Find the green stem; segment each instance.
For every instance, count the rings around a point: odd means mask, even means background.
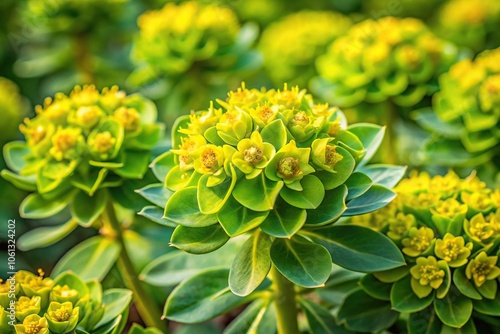
[[[158,310],[155,301],[143,287],[134,268],[124,241],[121,225],[117,219],[115,210],[112,202],[110,200],[107,204],[106,209],[103,215],[103,219],[106,225],[111,229],[112,233],[121,246],[121,249],[117,263],[120,273],[124,280],[126,286],[133,292],[134,302],[139,313],[146,325],[150,327],[155,327],[159,329],[164,333],[168,333],[168,327],[166,322],[162,321],[162,316]]]
[[[94,83],[93,67],[92,60],[92,56],[89,43],[88,37],[84,32],[73,37],[76,57],[76,65],[78,70],[81,74],[83,83],[88,84]]]
[[[275,308],[276,310],[278,334],[299,334],[299,331],[297,317],[297,308],[296,304],[294,284],[291,282],[280,273],[274,265],[273,265],[270,273],[275,291]]]

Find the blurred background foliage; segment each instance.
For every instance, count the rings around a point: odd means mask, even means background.
[[[480,175],[492,187],[499,187],[499,143],[477,150],[487,159],[471,161],[465,156],[465,163],[456,154],[469,154],[454,132],[456,123],[440,120],[431,94],[441,90],[441,96],[453,98],[463,92],[439,76],[460,59],[472,59],[482,51],[500,47],[500,2],[496,0],[241,0],[201,0],[197,2],[157,0],[2,0],[0,6],[0,144],[22,137],[17,127],[23,117],[34,117],[34,107],[57,92],[69,93],[76,84],[95,84],[98,89],[115,84],[129,93],[140,92],[157,104],[160,119],[166,124],[167,134],[177,116],[208,107],[208,101],[218,98],[224,99],[226,91],[235,90],[243,80],[250,87],[280,88],[286,82],[311,88],[317,99],[345,108],[348,117],[357,121],[374,121],[389,127],[389,140],[378,160],[384,162],[397,162],[443,174],[451,166],[463,177],[481,164]],[[17,209],[24,194],[0,178],[0,216],[1,270],[5,273],[7,220],[16,218],[17,236],[36,227],[60,224],[66,218],[64,213],[53,219],[41,221],[20,220]],[[69,248],[99,232],[79,228],[61,242],[40,251],[18,253],[17,268],[32,270],[42,267],[48,271]],[[156,227],[129,213],[132,230],[139,233],[134,240],[145,251],[135,260],[138,269],[168,250],[166,230],[159,232]],[[493,115],[480,131],[500,140],[500,92],[497,70],[489,70],[470,88],[473,101],[484,79],[489,79],[490,107],[471,111]],[[345,99],[334,95],[349,80],[359,81],[355,86],[368,90],[373,99],[360,98],[344,105]],[[402,37],[397,47],[379,31],[381,19],[387,16],[406,18],[385,20],[394,26],[393,31],[402,31],[408,22],[409,33]],[[351,52],[340,61],[338,55],[356,45],[356,28],[364,43],[360,50],[364,58],[357,61]],[[400,96],[409,86],[412,93],[421,89],[420,98],[402,100]],[[107,282],[111,287],[118,278],[112,269]],[[318,75],[330,83],[316,86]],[[398,75],[411,82],[394,82]],[[500,64],[498,51],[492,63]],[[378,75],[367,76],[369,67]],[[382,89],[375,82],[385,82]],[[386,65],[377,64],[377,58]],[[389,97],[397,94],[396,101]]]

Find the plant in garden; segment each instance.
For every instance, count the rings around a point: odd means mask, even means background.
[[[218,90],[227,91],[228,81],[235,81],[237,75],[241,77],[242,71],[255,68],[261,63],[257,52],[250,50],[258,32],[257,26],[250,24],[241,26],[236,15],[230,8],[215,4],[206,4],[191,1],[178,4],[170,2],[160,9],[149,11],[141,15],[138,20],[139,32],[133,46],[132,56],[138,67],[129,78],[129,83],[134,86],[144,86],[154,81],[157,87],[147,91],[158,98],[165,98],[167,109],[173,120],[180,115],[180,111],[203,106],[200,101],[205,101]]]
[[[478,1],[454,0],[446,3],[440,8],[436,18],[436,24],[435,29],[437,33],[444,38],[453,42],[457,45],[468,47],[477,52],[493,47],[498,47],[500,40],[500,36],[497,29],[500,22],[500,2],[492,0]]]
[[[317,75],[314,62],[317,57],[325,52],[328,45],[338,37],[345,33],[351,24],[351,19],[339,13],[326,11],[317,11],[305,10],[287,16],[269,25],[262,33],[259,48],[263,52],[265,69],[272,80],[275,84],[286,82],[303,86],[307,86],[310,79]]]
[[[55,278],[45,277],[43,271],[39,269],[37,275],[27,271],[21,270],[4,282],[0,282],[0,329],[2,333],[30,334],[69,333],[121,333],[125,327],[128,317],[129,306],[132,299],[132,292],[126,289],[111,289],[103,291],[101,284],[96,280],[84,281],[78,276],[70,272],[62,273]]]
[[[321,306],[296,291],[300,286],[305,291],[325,285],[332,271],[332,262],[353,270],[368,272],[390,269],[404,265],[403,256],[389,239],[365,227],[337,224],[340,218],[371,212],[388,204],[396,195],[389,189],[403,176],[405,168],[385,165],[366,166],[383,138],[384,128],[370,124],[356,124],[348,126],[341,111],[326,104],[316,104],[307,92],[296,87],[279,90],[249,89],[243,85],[238,90],[229,92],[227,101],[217,100],[219,108],[212,103],[209,108],[179,118],[172,130],[172,149],[154,160],[152,167],[160,182],[141,189],[139,193],[156,205],[144,208],[141,214],[161,224],[172,222],[177,224],[170,241],[171,245],[191,254],[211,253],[224,246],[232,238],[244,235],[247,239],[236,253],[230,269],[212,268],[189,277],[174,289],[165,306],[165,316],[172,320],[189,323],[203,322],[248,302],[254,301],[231,326],[234,332],[248,327],[277,326],[279,333],[298,333],[296,297],[308,320],[311,330],[320,325],[315,318],[319,314],[329,324],[336,327],[334,318]],[[155,265],[164,266],[164,261],[157,261],[142,276],[155,271]]]
[[[319,58],[317,64],[321,79],[316,82],[317,92],[332,102],[344,108],[355,108],[359,105],[365,103],[376,104],[388,101],[399,107],[413,107],[436,91],[438,75],[447,70],[457,57],[457,49],[447,42],[438,38],[418,19],[388,17],[377,20],[366,20],[352,26],[345,35],[333,42],[326,54]]]
[[[428,173],[415,173],[403,180],[395,189],[398,195],[392,203],[379,211],[352,218],[351,224],[369,227],[385,234],[400,248],[408,265],[391,270],[375,272],[367,275],[360,280],[361,291],[356,291],[346,298],[338,313],[339,319],[344,321],[347,328],[362,332],[371,332],[369,317],[360,322],[352,313],[362,303],[384,303],[403,314],[408,314],[408,333],[445,333],[459,327],[462,333],[476,333],[474,322],[478,320],[492,325],[499,314],[500,294],[498,290],[500,271],[498,259],[500,234],[500,191],[488,189],[474,174],[462,180],[453,171],[445,175],[431,177]]]
[[[26,250],[46,246],[63,238],[78,226],[99,228],[102,235],[88,240],[77,248],[82,252],[65,260],[53,271],[60,272],[69,262],[72,270],[82,273],[84,279],[104,277],[117,259],[125,284],[133,291],[137,308],[146,322],[162,329],[163,324],[153,308],[151,298],[139,283],[125,245],[123,227],[117,220],[115,203],[127,208],[131,207],[130,188],[134,189],[136,180],[144,178],[151,156],[151,150],[162,136],[162,127],[156,122],[157,112],[153,103],[139,95],[127,95],[116,86],[99,91],[93,86],[76,87],[69,95],[59,93],[53,98],[45,99],[44,104],[35,108],[36,116],[25,121],[20,127],[27,141],[10,142],[4,146],[4,156],[7,166],[12,170],[2,170],[1,175],[17,187],[31,193],[22,202],[19,209],[21,217],[35,219],[51,217],[68,208],[72,219],[60,226],[37,229],[29,232],[19,240],[18,246]],[[94,269],[90,273],[85,269],[95,255],[85,253],[84,249],[95,249],[100,258],[99,270]]]
[[[433,98],[432,109],[423,109],[416,112],[415,118],[420,125],[433,133],[423,147],[429,164],[452,166],[479,166],[491,160],[498,172],[498,165],[500,134],[500,48],[482,52],[473,60],[463,60],[454,65],[449,71],[440,77],[440,90]]]
[[[141,8],[131,0],[106,0],[102,1],[86,0],[79,1],[75,0],[56,1],[52,0],[28,0],[22,2],[16,15],[18,23],[10,28],[9,39],[13,48],[19,54],[13,67],[15,75],[25,78],[41,78],[43,81],[40,96],[51,95],[58,91],[69,91],[76,83],[93,84],[108,86],[124,82],[131,67],[128,52],[133,33],[135,20]]]

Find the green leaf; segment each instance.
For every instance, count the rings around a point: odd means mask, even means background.
[[[365,123],[358,123],[352,125],[348,127],[348,130],[354,134],[359,138],[363,145],[366,151],[365,155],[362,159],[358,164],[358,166],[366,165],[375,154],[381,144],[384,137],[385,132],[385,128],[378,125]]]
[[[114,320],[103,325],[98,328],[92,330],[92,334],[109,334],[113,333],[114,330],[119,327],[122,321],[123,316],[119,314],[119,316],[114,319]],[[77,333],[79,333],[82,331],[77,328]]]
[[[170,241],[171,245],[186,252],[194,254],[203,254],[211,252],[221,247],[229,240],[229,236],[225,232],[223,228],[219,224],[203,227],[188,227],[180,225],[175,228]]]
[[[397,246],[388,238],[382,234],[361,226],[351,225],[336,225],[303,233],[314,241],[326,247],[332,258],[333,262],[345,268],[356,271],[365,272],[374,272],[386,270],[398,267],[405,265],[405,261],[403,256]]]
[[[315,174],[322,182],[326,190],[330,190],[336,188],[341,185],[349,178],[353,171],[355,166],[355,161],[351,154],[348,151],[341,147],[337,147],[336,151],[343,156],[343,159],[338,162],[337,163],[334,168],[335,173],[331,173],[326,171],[316,171]]]
[[[480,313],[497,317],[500,317],[500,293],[497,293],[496,298],[494,299],[488,299],[484,298],[481,300],[473,300],[474,310]]]
[[[164,216],[164,209],[160,208],[156,206],[146,206],[139,212],[137,214],[146,218],[152,221],[161,225],[174,228],[178,226],[178,225],[173,222],[163,218]]]
[[[367,192],[360,196],[347,203],[347,209],[344,213],[344,216],[352,216],[359,215],[375,211],[387,205],[396,197],[396,193],[389,189],[385,187],[378,185],[373,185]]]
[[[36,177],[35,175],[31,176],[24,176],[16,174],[8,170],[5,169],[0,172],[0,174],[5,180],[9,182],[16,187],[22,190],[29,191],[31,192],[36,191]]]
[[[373,183],[369,177],[363,173],[359,172],[354,172],[345,183],[348,189],[348,195],[346,199],[348,201],[358,197],[365,193],[369,190]]]
[[[228,327],[224,330],[223,334],[241,334],[264,333],[276,333],[276,323],[274,307],[268,303],[269,301],[262,299],[258,299],[248,306],[244,311],[239,314],[237,318],[230,323]]]
[[[243,206],[236,201],[231,195],[217,214],[217,218],[224,229],[229,236],[234,237],[250,230],[260,225],[265,220],[269,213],[269,211],[260,212],[251,210]]]
[[[168,319],[179,322],[188,323],[196,323],[206,321],[231,310],[249,301],[251,299],[237,296],[231,293],[228,286],[229,269],[211,269],[199,273],[191,277],[184,281],[175,288],[169,296],[165,305],[164,314]]]
[[[55,243],[62,239],[73,231],[79,224],[74,220],[72,219],[64,224],[59,225],[55,226],[46,227],[42,227],[31,230],[22,235],[18,240],[17,245],[19,249],[23,251],[27,251],[38,248],[46,247]]]
[[[104,210],[105,207],[108,200],[108,194],[106,190],[101,189],[95,193],[92,197],[88,196],[84,191],[78,191],[72,201],[70,208],[72,217],[83,227],[89,227],[97,220]]]
[[[186,187],[174,193],[168,201],[165,210],[165,218],[166,218],[180,225],[191,227],[203,227],[212,225],[217,223],[216,215],[206,215],[201,212],[198,205],[197,194],[197,187]]]
[[[159,330],[153,327],[147,328],[146,329],[136,323],[134,323],[130,329],[128,333],[129,334],[161,334],[163,333]]]
[[[382,282],[387,283],[393,283],[401,279],[407,275],[409,274],[409,267],[407,266],[402,266],[396,268],[382,271],[374,272],[373,274],[376,278]]]
[[[104,305],[104,312],[103,316],[99,322],[96,326],[97,328],[111,321],[117,317],[128,307],[132,300],[132,291],[125,289],[110,289],[105,291],[102,298],[102,302]]]
[[[131,138],[127,141],[126,146],[134,149],[145,150],[150,150],[155,147],[162,137],[164,129],[163,124],[143,124],[142,127],[141,132],[138,136]]]
[[[320,226],[328,224],[333,222],[340,218],[346,209],[345,201],[348,193],[346,185],[342,185],[334,189],[326,191],[325,196],[322,202],[316,209],[312,210],[308,210],[305,225],[316,226]]]
[[[84,175],[77,173],[71,177],[71,184],[76,187],[84,191],[90,195],[88,196],[93,196],[93,195],[101,185],[104,186],[103,182],[104,182],[106,177],[108,173],[108,169],[104,168],[99,169],[91,167],[89,171]]]
[[[472,299],[479,300],[483,299],[481,295],[474,286],[472,282],[467,278],[465,272],[465,268],[458,268],[454,270],[453,281],[458,290],[464,295]]]
[[[494,299],[497,293],[497,282],[494,280],[487,280],[479,287],[477,287],[477,289],[481,295],[488,299]]]
[[[367,294],[374,298],[387,301],[390,301],[390,295],[392,284],[384,283],[378,280],[375,276],[371,274],[366,274],[359,282],[360,286]]]
[[[271,122],[264,127],[261,132],[262,140],[271,144],[275,147],[276,151],[282,148],[286,144],[287,140],[287,130],[282,120],[278,119]]]
[[[154,260],[145,267],[139,276],[139,278],[149,284],[156,286],[175,286],[183,280],[192,276],[208,268],[230,268],[235,254],[236,254],[242,245],[238,242],[242,239],[237,238],[231,240],[219,249],[211,253],[200,255],[194,255],[187,253],[178,251],[165,254]]]
[[[118,187],[110,188],[108,190],[112,197],[114,203],[119,205],[130,210],[138,212],[145,206],[151,204],[135,192],[135,190],[144,186],[144,181],[140,180],[132,179],[122,179],[123,183]]]
[[[136,151],[128,150],[125,154],[125,162],[124,166],[113,170],[113,172],[120,176],[124,178],[131,179],[140,179],[143,177],[147,170],[150,158],[150,151]]]
[[[389,302],[375,299],[371,297],[361,290],[358,290],[353,292],[345,299],[338,312],[337,318],[340,322],[345,324],[348,329],[361,332],[376,332],[388,328],[397,320],[399,313],[392,310]]]
[[[66,207],[69,200],[71,200],[72,194],[66,194],[66,196],[62,196],[50,200],[44,199],[40,194],[34,193],[29,195],[24,199],[20,205],[19,211],[22,218],[32,219],[36,219],[47,218],[52,216],[62,211]]]
[[[451,289],[449,293],[442,299],[435,299],[434,306],[436,313],[441,321],[446,325],[452,327],[459,328],[463,326],[470,318],[472,313],[473,305],[472,301],[468,298],[464,296],[456,289]]]
[[[245,242],[233,261],[229,275],[229,287],[234,294],[240,296],[246,296],[253,292],[264,280],[269,272],[271,265],[270,251],[272,240],[268,235],[258,230],[256,230],[249,239]]]
[[[350,271],[334,264],[333,265],[333,271],[324,288],[320,289],[316,289],[315,292],[321,299],[329,303],[334,306],[339,306],[349,294],[356,290],[359,290],[359,281],[365,274]]]
[[[173,152],[168,151],[170,152],[166,152],[154,159],[150,166],[154,174],[159,181],[163,183],[169,171],[176,165]]]
[[[283,187],[283,181],[279,181],[277,182],[267,179],[263,172],[260,175],[252,179],[240,178],[233,189],[233,196],[242,205],[254,211],[260,211],[258,212],[267,211],[273,209],[276,200],[280,191]]]
[[[278,198],[274,209],[270,211],[266,218],[260,226],[263,231],[272,236],[282,238],[288,238],[295,234],[305,223],[307,215],[306,210],[297,208],[290,205],[280,198]]]
[[[407,325],[408,331],[409,334],[429,334],[440,333],[442,325],[435,313],[433,307],[429,307],[419,312],[410,313]]]
[[[331,273],[332,268],[332,264],[330,256],[328,252],[323,246],[316,244],[298,236],[294,236],[292,239],[284,239],[278,238],[274,240],[270,251],[272,262],[281,273],[292,282],[298,285],[309,288],[323,286]]]
[[[157,183],[155,184],[151,184],[135,191],[150,202],[164,209],[168,200],[174,192],[173,192],[168,189],[161,183]]]
[[[422,299],[417,296],[412,289],[411,284],[411,276],[409,275],[394,283],[391,290],[390,297],[391,303],[394,310],[405,313],[409,313],[421,311],[430,305],[434,299],[434,293],[430,293],[429,295]]]
[[[109,239],[102,236],[95,236],[84,241],[67,252],[57,263],[52,272],[52,276],[56,276],[61,273],[68,270],[72,271],[86,281],[94,279],[101,281],[107,274],[116,261],[120,251],[120,245],[114,240]]]
[[[420,109],[413,112],[412,117],[420,126],[428,131],[438,133],[448,138],[454,138],[458,139],[464,132],[464,127],[461,121],[453,121],[449,120],[445,122],[439,118],[438,114],[430,108],[423,108],[425,109]]]
[[[198,190],[197,197],[200,210],[203,214],[215,214],[221,209],[230,196],[232,191],[235,186],[237,179],[236,171],[231,163],[230,165],[231,175],[226,177],[226,179],[220,184],[213,186],[206,186],[212,176],[208,174],[201,176],[198,182]]]
[[[280,196],[288,203],[293,206],[297,208],[304,209],[316,209],[320,205],[324,198],[325,192],[322,182],[316,177],[312,175],[307,175],[299,182],[302,186],[303,190],[301,191],[296,191],[287,187],[281,188]]]
[[[373,184],[377,184],[385,187],[391,189],[395,187],[405,174],[407,167],[405,166],[381,165],[370,165],[355,169],[365,174],[372,180]]]
[[[333,316],[327,309],[311,300],[304,298],[300,298],[300,305],[306,317],[309,329],[309,333],[314,334],[318,334],[322,333],[329,334],[335,334],[348,333],[350,332],[343,327],[337,325]]]
[[[440,334],[477,334],[477,331],[472,318],[462,327],[460,328],[454,328],[449,326],[443,325]]]
[[[30,153],[30,151],[25,142],[19,141],[14,141],[8,143],[4,145],[3,150],[3,156],[7,167],[16,172],[20,172],[24,167],[26,163],[25,157]]]

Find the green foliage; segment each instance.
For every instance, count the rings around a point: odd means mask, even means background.
[[[430,177],[426,172],[418,173],[414,172],[395,188],[398,196],[390,205],[376,212],[352,218],[351,224],[366,226],[383,233],[399,247],[404,255],[406,266],[385,271],[375,271],[373,275],[366,276],[360,280],[361,289],[372,298],[386,302],[393,310],[405,314],[409,314],[408,329],[410,333],[417,333],[423,328],[430,333],[439,332],[444,333],[458,331],[466,333],[476,333],[475,324],[483,315],[498,315],[498,306],[493,306],[498,297],[498,279],[500,272],[498,261],[499,250],[498,217],[499,213],[498,190],[488,189],[474,174],[463,180],[451,171],[444,176]],[[354,300],[346,299],[340,310],[353,310],[356,304]],[[353,232],[344,235],[355,236]]]
[[[63,272],[53,279],[49,277],[44,277],[44,273],[40,269],[38,276],[30,272],[21,270],[8,280],[1,283],[0,303],[2,316],[6,315],[10,303],[15,303],[15,319],[8,319],[15,324],[6,331],[10,334],[15,326],[16,333],[32,333],[31,328],[39,327],[38,333],[116,333],[119,326],[124,324],[123,318],[127,316],[132,294],[128,289],[113,289],[102,292],[101,284],[94,280],[84,281],[78,276],[71,272]],[[11,283],[15,288],[15,295],[8,293]]]

